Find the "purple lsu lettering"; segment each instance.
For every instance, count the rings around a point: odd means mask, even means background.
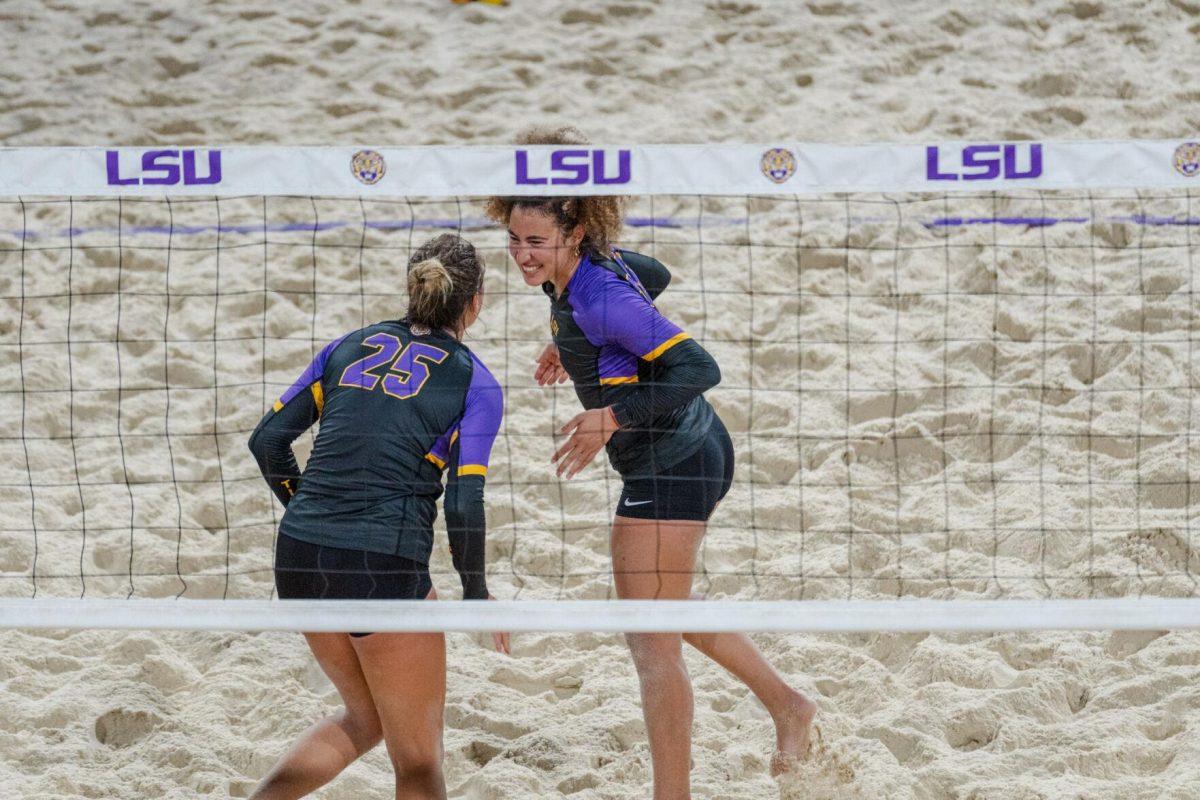
[[[1029,144],[981,145],[969,145],[962,148],[959,157],[960,169],[947,171],[943,168],[943,158],[938,146],[926,146],[926,179],[931,181],[984,180],[1000,179],[1005,180],[1034,179],[1042,175],[1043,169],[1042,144],[1033,143]],[[1027,151],[1027,155],[1023,160],[1028,165],[1023,170],[1017,158],[1022,150]]]
[[[222,178],[221,161],[221,152],[217,150],[207,150],[207,175],[197,174],[197,151],[192,149],[176,150],[147,150],[140,155],[140,174],[122,177],[121,159],[119,151],[113,150],[106,151],[106,164],[107,182],[109,186],[130,185],[178,185],[181,181],[185,185],[210,185],[220,183]]]
[[[631,178],[631,151],[624,149],[617,150],[617,171],[615,176],[608,174],[606,168],[606,151],[599,149],[563,149],[551,151],[549,161],[550,176],[535,176],[530,174],[529,151],[521,149],[515,152],[516,184],[521,185],[542,185],[547,184],[578,185],[590,183],[597,185],[627,184]]]

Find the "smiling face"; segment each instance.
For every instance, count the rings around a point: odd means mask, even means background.
[[[565,237],[550,215],[534,208],[516,207],[511,212],[508,225],[509,243],[509,252],[518,267],[527,285],[538,286],[550,280],[560,293],[579,261],[578,246],[582,238],[582,227]]]

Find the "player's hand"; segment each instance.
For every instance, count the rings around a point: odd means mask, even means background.
[[[566,472],[566,477],[570,479],[591,462],[599,451],[619,428],[617,421],[610,407],[585,411],[577,415],[564,425],[560,432],[569,435],[568,439],[557,451],[552,458],[552,462],[558,462],[557,475],[561,478]]]
[[[556,383],[560,384],[565,382],[569,377],[561,363],[558,349],[555,344],[549,343],[537,358],[537,366],[534,377],[540,387]]]
[[[507,632],[494,632],[491,634],[494,648],[497,652],[507,655],[511,655],[510,642],[510,634]],[[489,593],[488,599],[493,601],[497,599]]]

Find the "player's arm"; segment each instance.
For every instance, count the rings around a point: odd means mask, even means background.
[[[604,340],[618,344],[644,361],[655,363],[658,377],[653,383],[639,384],[612,406],[613,417],[622,428],[643,425],[659,416],[686,403],[719,383],[721,377],[719,367],[711,355],[688,334],[661,314],[654,306],[632,288],[614,284],[606,295],[601,334]]]
[[[569,435],[551,459],[558,464],[556,474],[572,477],[585,467],[620,428],[643,427],[659,416],[690,401],[720,381],[720,371],[714,359],[685,332],[661,315],[644,295],[630,284],[622,281],[609,283],[601,295],[588,304],[586,314],[575,316],[591,342],[616,344],[644,361],[656,362],[655,382],[633,385],[611,406],[590,409],[575,416],[559,432]]]
[[[504,413],[501,387],[488,372],[476,363],[457,437],[450,442],[447,487],[443,503],[453,564],[460,575],[464,599],[487,599],[489,595],[486,583],[486,519],[484,503],[484,490],[490,454]]]
[[[671,280],[671,274],[665,266],[655,258],[631,251],[617,250],[618,255],[636,276],[651,298],[655,299],[667,288]]]
[[[318,418],[317,405],[310,391],[298,395],[285,404],[276,401],[276,407],[269,411],[258,424],[249,440],[249,447],[263,475],[272,491],[285,507],[298,488],[301,472],[291,446],[292,442],[307,430]]]
[[[339,339],[326,346],[287,391],[274,403],[272,408],[260,421],[251,435],[248,445],[264,477],[275,495],[285,507],[298,488],[301,475],[291,444],[319,419],[323,406],[322,380],[325,364],[331,351],[343,340]]]
[[[675,408],[685,405],[695,397],[716,386],[721,380],[719,366],[709,353],[690,337],[677,343],[659,357],[662,371],[656,381],[640,385],[612,406],[613,417],[622,428],[646,424],[655,418]]]

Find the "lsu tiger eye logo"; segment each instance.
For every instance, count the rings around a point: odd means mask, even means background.
[[[550,324],[550,328],[552,336],[556,336],[559,331],[559,326],[556,319],[553,317],[551,317]]]
[[[1181,174],[1189,178],[1200,174],[1200,142],[1188,142],[1178,146],[1174,153],[1173,162],[1176,170]]]
[[[796,160],[794,155],[790,150],[783,148],[773,148],[765,152],[761,158],[760,167],[763,175],[777,184],[781,184],[788,180],[796,171]]]
[[[382,155],[375,151],[369,150],[361,150],[352,155],[351,170],[354,177],[364,184],[372,185],[380,181],[386,172],[386,165]]]

